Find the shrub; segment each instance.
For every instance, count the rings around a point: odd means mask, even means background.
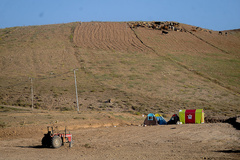
[[[0,122],[0,128],[6,128],[7,126],[5,122]]]

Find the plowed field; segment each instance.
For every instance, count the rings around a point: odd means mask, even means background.
[[[132,52],[137,51],[144,51],[146,52],[150,50],[147,47],[142,44],[126,23],[114,22],[116,23],[91,22],[93,23],[82,23],[77,26],[74,33],[74,42],[77,46],[82,47],[94,49],[107,50],[124,51],[128,51]]]

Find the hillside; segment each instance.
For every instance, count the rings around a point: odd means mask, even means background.
[[[19,27],[0,29],[0,104],[31,107],[31,83],[29,77],[33,78],[34,94],[34,107],[45,109],[76,110],[76,102],[73,69],[78,68],[76,72],[79,98],[80,110],[85,111],[92,110],[99,111],[103,110],[108,111],[139,113],[159,112],[165,114],[176,113],[179,109],[204,108],[207,115],[216,115],[233,116],[240,113],[240,35],[237,30],[229,31],[225,34],[220,35],[218,31],[213,31],[179,23],[181,31],[167,30],[168,34],[162,34],[161,30],[144,26],[131,27],[129,22],[76,22],[74,23],[39,26]]]

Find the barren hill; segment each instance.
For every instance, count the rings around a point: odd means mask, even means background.
[[[103,110],[120,112],[125,111],[137,114],[141,113],[158,112],[167,114],[176,112],[180,109],[204,108],[206,112],[215,115],[233,116],[240,113],[240,42],[240,33],[236,30],[219,32],[179,23],[177,27],[182,29],[167,28],[163,31],[160,27],[151,24],[142,23],[132,26],[130,22],[78,22],[74,23],[41,26],[19,27],[0,29],[0,104],[15,105],[31,107],[31,84],[29,77],[33,78],[34,107],[39,108],[69,110],[76,109],[76,102],[73,69],[79,68],[76,72],[80,106],[80,110]]]

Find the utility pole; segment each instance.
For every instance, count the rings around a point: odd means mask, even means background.
[[[31,77],[28,78],[31,80],[31,91],[32,103],[32,111],[33,109],[33,96],[34,98],[33,93],[33,78]]]
[[[79,70],[78,69],[74,69],[74,73],[75,83],[76,94],[77,108],[78,113],[79,113],[79,109],[78,98],[77,86],[76,75],[75,70]]]

